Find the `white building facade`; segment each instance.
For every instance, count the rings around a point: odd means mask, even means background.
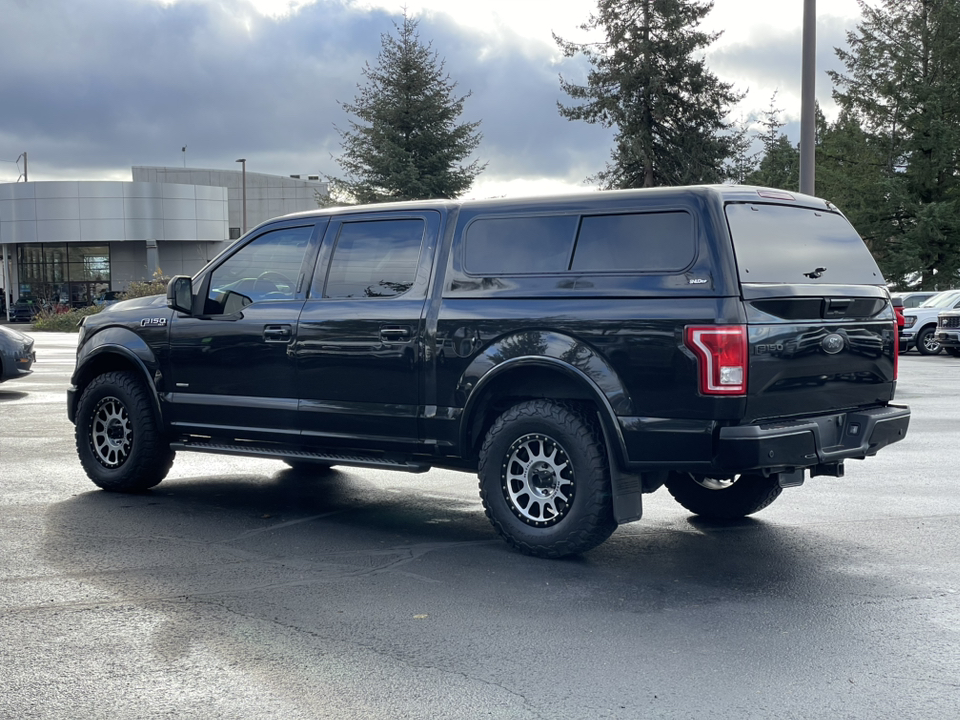
[[[149,280],[156,275],[193,274],[242,233],[244,175],[239,171],[134,167],[133,182],[99,181],[56,181],[0,183],[0,280],[6,308],[21,297],[76,306],[87,305],[104,290],[124,290],[132,281]],[[305,180],[247,172],[246,176],[247,228],[281,214],[316,208],[318,194],[326,194],[326,184],[312,178]]]

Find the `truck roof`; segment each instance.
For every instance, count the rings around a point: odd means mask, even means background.
[[[665,200],[696,199],[720,202],[774,202],[834,211],[838,210],[824,199],[789,191],[745,185],[717,185],[678,186],[622,190],[590,191],[512,197],[508,198],[500,197],[481,199],[432,199],[330,207],[290,214],[283,218],[330,216],[347,213],[380,212],[393,210],[428,209],[448,212],[454,209],[497,210],[517,210],[534,207],[567,208],[579,208],[586,204],[603,207],[621,205],[632,200],[650,201],[655,198]]]

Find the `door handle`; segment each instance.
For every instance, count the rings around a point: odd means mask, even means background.
[[[263,338],[266,342],[288,342],[292,337],[292,325],[268,325],[264,327]]]
[[[380,340],[387,342],[398,342],[410,339],[412,335],[412,330],[410,326],[381,326],[380,331]]]

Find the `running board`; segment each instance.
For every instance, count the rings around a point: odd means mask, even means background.
[[[402,458],[395,458],[378,455],[342,454],[302,451],[280,448],[265,448],[253,446],[202,442],[173,442],[170,446],[173,450],[286,460],[292,460],[325,464],[384,469],[414,473],[422,473],[430,470],[430,465],[415,462]]]

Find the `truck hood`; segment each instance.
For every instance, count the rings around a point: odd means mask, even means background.
[[[108,306],[101,311],[101,314],[114,313],[137,309],[152,308],[166,308],[166,295],[156,295],[154,296],[140,297],[118,302]]]

